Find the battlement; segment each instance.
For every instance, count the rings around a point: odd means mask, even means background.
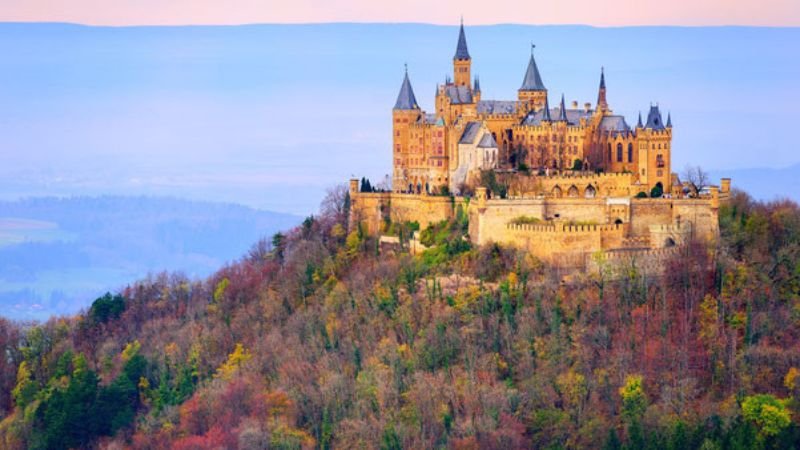
[[[580,225],[558,224],[549,224],[545,225],[537,224],[516,224],[510,223],[506,226],[509,231],[515,231],[535,233],[592,233],[616,231],[620,231],[624,229],[624,224],[592,224]]]

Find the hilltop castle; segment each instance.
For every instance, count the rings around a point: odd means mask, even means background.
[[[392,192],[360,193],[357,181],[351,179],[352,223],[363,223],[371,233],[380,233],[382,225],[391,221],[418,221],[422,226],[452,217],[458,206],[470,215],[470,239],[475,243],[500,242],[526,248],[543,259],[585,267],[587,254],[604,251],[617,257],[660,255],[659,249],[675,247],[693,237],[714,241],[718,233],[717,208],[729,195],[730,179],[723,179],[720,187],[689,186],[671,172],[672,124],[669,114],[665,122],[658,105],[651,105],[644,121],[640,113],[636,126],[631,127],[623,116],[614,114],[607,100],[605,75],[601,67],[596,104],[572,102],[568,108],[563,93],[557,106],[551,109],[548,93],[536,62],[532,45],[530,58],[515,100],[483,100],[478,77],[472,78],[472,64],[462,23],[453,60],[453,75],[435,88],[435,111],[427,114],[419,105],[406,70],[392,113],[393,153]],[[504,191],[494,192],[481,181],[489,171],[501,180]]]

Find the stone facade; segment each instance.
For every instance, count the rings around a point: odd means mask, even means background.
[[[658,106],[651,106],[645,122],[640,115],[636,127],[629,127],[624,117],[613,114],[606,99],[605,76],[602,71],[596,108],[587,103],[567,109],[563,95],[559,107],[552,109],[532,52],[516,101],[482,100],[478,79],[471,83],[471,61],[462,24],[454,60],[454,77],[436,88],[435,113],[427,114],[418,107],[407,72],[393,111],[393,192],[360,192],[357,179],[350,182],[351,226],[361,225],[368,234],[379,234],[392,222],[417,222],[422,227],[455,217],[460,209],[469,216],[469,239],[476,245],[495,243],[523,248],[540,259],[562,267],[589,268],[597,266],[597,255],[614,264],[634,259],[651,268],[693,239],[713,243],[719,237],[718,208],[730,195],[730,179],[723,179],[719,187],[709,185],[702,195],[686,192],[677,175],[671,172],[672,119],[663,122]],[[479,186],[478,175],[487,170],[494,171],[497,182],[507,187],[504,198],[490,196],[486,187],[476,187],[469,198],[460,191],[470,183]]]
[[[494,167],[505,169],[529,168],[536,172],[545,171],[562,172],[577,167],[594,171],[631,173],[640,190],[649,194],[654,189],[668,193],[672,191],[671,162],[672,125],[669,116],[664,123],[659,106],[651,104],[645,122],[640,115],[636,126],[630,126],[624,117],[614,114],[608,103],[605,76],[601,69],[597,104],[572,102],[569,108],[562,94],[558,107],[550,108],[548,93],[541,76],[532,51],[522,83],[514,100],[491,100],[482,98],[479,80],[471,81],[471,59],[467,47],[465,32],[462,24],[453,63],[453,79],[448,78],[435,89],[435,111],[427,113],[418,106],[407,71],[393,111],[393,188],[395,192],[434,193],[448,190],[459,194],[461,184],[476,168],[465,168],[462,154],[465,135],[478,123],[482,131],[476,138],[480,142],[484,133],[490,137],[498,154]]]

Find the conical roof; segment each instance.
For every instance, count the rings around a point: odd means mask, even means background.
[[[551,121],[551,118],[549,106],[549,102],[547,96],[545,98],[545,103],[543,111],[542,121]]]
[[[662,121],[662,117],[658,106],[651,106],[648,114],[647,121],[645,128],[660,130],[664,130],[664,125]]]
[[[566,110],[565,103],[565,99],[564,94],[562,94],[560,106],[560,109],[558,121],[562,121],[566,122],[567,120]]]
[[[400,110],[404,110],[419,109],[409,78],[407,70],[406,70],[403,82],[395,104],[393,109]]]
[[[470,59],[470,57],[467,46],[465,34],[464,30],[463,21],[462,22],[460,28],[457,46],[456,52],[453,59]]]
[[[524,79],[522,85],[519,90],[526,91],[546,90],[536,64],[533,52],[533,47],[532,45],[531,55]]]

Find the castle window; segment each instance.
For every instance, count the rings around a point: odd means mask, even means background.
[[[665,167],[665,163],[662,155],[660,154],[658,154],[656,158],[656,165],[658,168],[662,168]]]
[[[633,147],[632,143],[629,143],[628,146],[628,161],[629,163],[633,162]]]
[[[617,157],[617,162],[622,162],[623,160],[623,147],[621,143],[618,143],[617,146],[617,152],[616,159]]]
[[[611,145],[612,144],[608,143],[608,152],[607,159],[610,163],[612,160],[612,150]]]

